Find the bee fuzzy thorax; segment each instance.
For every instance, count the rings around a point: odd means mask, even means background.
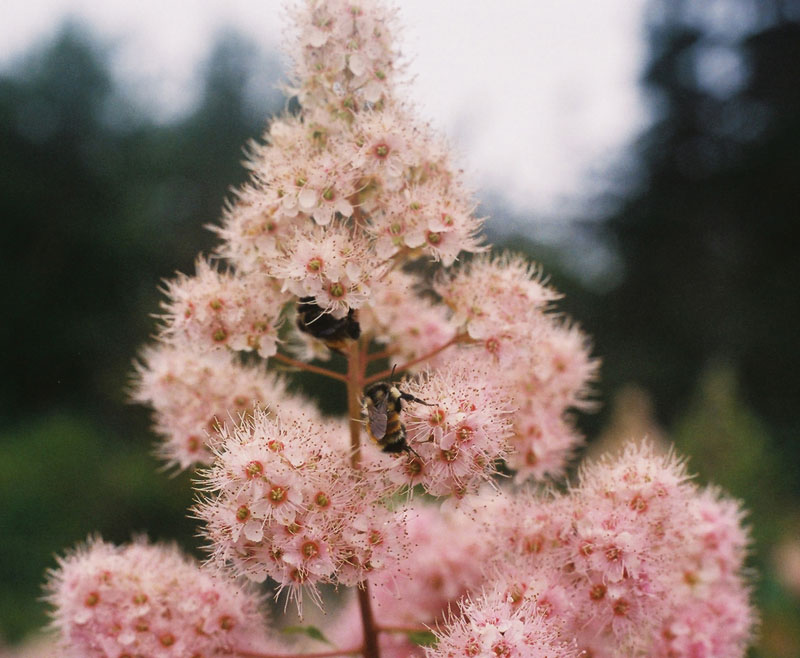
[[[428,405],[428,403],[402,391],[397,387],[388,382],[382,381],[373,384],[364,389],[362,400],[362,415],[364,416],[367,433],[371,440],[379,446],[383,452],[393,454],[404,452],[415,452],[407,443],[406,427],[401,418],[403,407],[403,401],[414,402],[421,404]]]

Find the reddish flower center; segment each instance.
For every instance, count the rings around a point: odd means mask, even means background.
[[[334,298],[340,298],[344,296],[345,292],[345,287],[339,282],[333,282],[329,288],[329,294]]]
[[[456,460],[458,456],[458,449],[454,447],[448,450],[441,450],[440,454],[443,460],[448,462],[452,462]]]
[[[301,547],[301,553],[306,559],[310,559],[317,556],[320,552],[320,548],[318,544],[314,541],[309,540],[303,543]]]
[[[641,513],[647,510],[647,502],[641,495],[637,495],[631,500],[630,504],[630,508],[635,511]]]
[[[242,505],[237,509],[236,513],[236,517],[237,521],[241,522],[245,522],[251,517],[251,513],[249,509],[246,505]]]
[[[530,553],[539,553],[543,546],[543,539],[539,536],[533,536],[525,539],[524,544],[524,548],[525,552]]]
[[[287,496],[287,490],[283,486],[279,485],[274,485],[270,490],[268,494],[269,501],[275,504],[280,504],[286,500]]]
[[[589,595],[592,600],[597,601],[602,600],[606,594],[607,588],[602,584],[595,584],[590,590]]]
[[[457,431],[457,436],[460,441],[467,441],[471,439],[474,431],[471,427],[467,426],[461,426]]]
[[[625,599],[620,599],[615,601],[612,607],[613,611],[616,616],[626,616],[628,613],[630,605]]]
[[[247,479],[252,479],[257,477],[263,474],[264,470],[263,464],[260,461],[254,460],[247,463],[244,470],[246,475]]]
[[[500,341],[496,338],[492,337],[485,341],[485,347],[488,352],[492,354],[497,354],[500,349]]]

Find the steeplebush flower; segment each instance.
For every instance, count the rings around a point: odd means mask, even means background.
[[[214,465],[204,473],[203,488],[208,493],[195,509],[196,516],[207,524],[205,530],[214,561],[255,582],[263,582],[268,576],[299,601],[304,590],[318,601],[317,584],[324,583],[357,584],[370,571],[395,561],[400,551],[395,529],[403,526],[380,503],[384,490],[358,478],[348,462],[347,450],[335,450],[341,428],[337,423],[315,422],[294,414],[287,417],[272,415],[257,409],[251,417],[237,426],[221,430],[222,438]]]
[[[577,649],[575,642],[565,638],[558,624],[542,613],[529,598],[518,602],[503,589],[496,589],[475,599],[465,599],[458,614],[451,619],[447,633],[437,632],[438,644],[435,649],[426,652],[427,658],[447,658],[451,656],[507,656],[511,658],[548,658],[555,656],[566,658],[577,658],[582,655]]]
[[[497,464],[506,454],[511,433],[511,403],[500,381],[494,380],[489,370],[476,368],[463,354],[448,364],[418,379],[406,382],[401,386],[404,392],[426,402],[427,406],[411,402],[406,413],[407,443],[414,450],[401,459],[384,459],[393,480],[413,486],[421,485],[427,493],[436,496],[454,495],[459,498],[475,490],[496,473]]]
[[[196,350],[205,351],[226,347],[239,351],[254,351],[264,358],[274,355],[277,350],[277,334],[281,308],[286,299],[276,286],[264,278],[246,279],[213,269],[206,261],[198,260],[196,277],[181,276],[167,284],[168,301],[164,303],[162,337],[168,343]]]
[[[201,567],[182,555],[174,546],[150,544],[141,539],[124,547],[118,547],[94,538],[59,560],[59,566],[50,572],[46,598],[55,608],[53,624],[62,636],[64,654],[78,657],[119,658],[123,656],[207,656],[236,647],[243,648],[260,639],[263,619],[259,597],[217,573]]]
[[[593,410],[593,387],[600,366],[584,333],[555,307],[560,297],[536,266],[517,254],[488,254],[475,204],[447,145],[402,99],[394,12],[377,0],[300,0],[291,11],[296,25],[289,90],[300,110],[271,120],[262,140],[248,145],[248,181],[232,194],[217,226],[213,265],[200,257],[194,275],[181,274],[167,283],[156,345],[144,349],[134,375],[132,399],[151,406],[162,460],[181,469],[197,468],[195,513],[210,558],[202,569],[172,548],[137,541],[120,549],[96,539],[60,560],[47,585],[54,623],[71,655],[119,658],[139,656],[286,655],[287,649],[273,649],[252,586],[301,604],[306,597],[322,608],[339,593],[348,598],[332,625],[308,631],[309,639],[327,637],[334,647],[304,646],[302,651],[385,656],[744,658],[755,617],[743,568],[749,541],[738,503],[690,481],[683,460],[636,443],[587,467],[566,487],[543,488],[541,482],[562,480],[583,439],[576,428],[575,415]],[[275,369],[301,370],[327,381],[323,395],[347,400],[347,415],[324,416]]]
[[[158,449],[159,455],[169,464],[185,469],[201,465],[210,465],[213,460],[213,445],[219,429],[228,424],[235,424],[253,413],[254,408],[282,409],[287,415],[303,414],[309,417],[316,417],[316,408],[308,401],[289,392],[285,381],[278,376],[264,372],[261,368],[242,365],[228,352],[190,353],[165,344],[144,349],[140,362],[136,363],[136,374],[132,396],[135,401],[150,405],[154,412],[155,429],[164,438]]]

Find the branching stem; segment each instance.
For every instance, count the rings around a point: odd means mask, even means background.
[[[379,633],[400,633],[404,634],[415,633],[428,633],[432,631],[429,628],[424,626],[387,626],[379,625],[377,629]]]
[[[396,352],[391,349],[386,349],[378,351],[367,354],[367,361],[370,362],[384,358],[389,357]]]
[[[354,655],[362,653],[364,649],[362,645],[348,649],[337,649],[328,651],[320,652],[297,654],[284,654],[266,653],[246,651],[240,651],[234,650],[233,655],[242,658],[328,658],[338,656]]]
[[[328,369],[303,362],[292,358],[280,353],[277,353],[272,357],[281,362],[301,370],[311,372],[332,378],[340,381],[347,382],[347,377],[340,373]]]
[[[394,370],[397,373],[402,372],[410,368],[419,363],[429,359],[455,344],[461,342],[466,342],[471,340],[467,334],[463,333],[459,333],[446,343],[400,366],[395,367]],[[392,369],[379,372],[365,378],[363,384],[366,385],[390,377],[392,373]]]

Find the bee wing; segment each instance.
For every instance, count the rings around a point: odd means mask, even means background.
[[[387,413],[387,406],[388,400],[385,398],[376,405],[369,406],[367,410],[368,414],[368,429],[373,438],[377,441],[381,440],[386,434],[388,416]]]

